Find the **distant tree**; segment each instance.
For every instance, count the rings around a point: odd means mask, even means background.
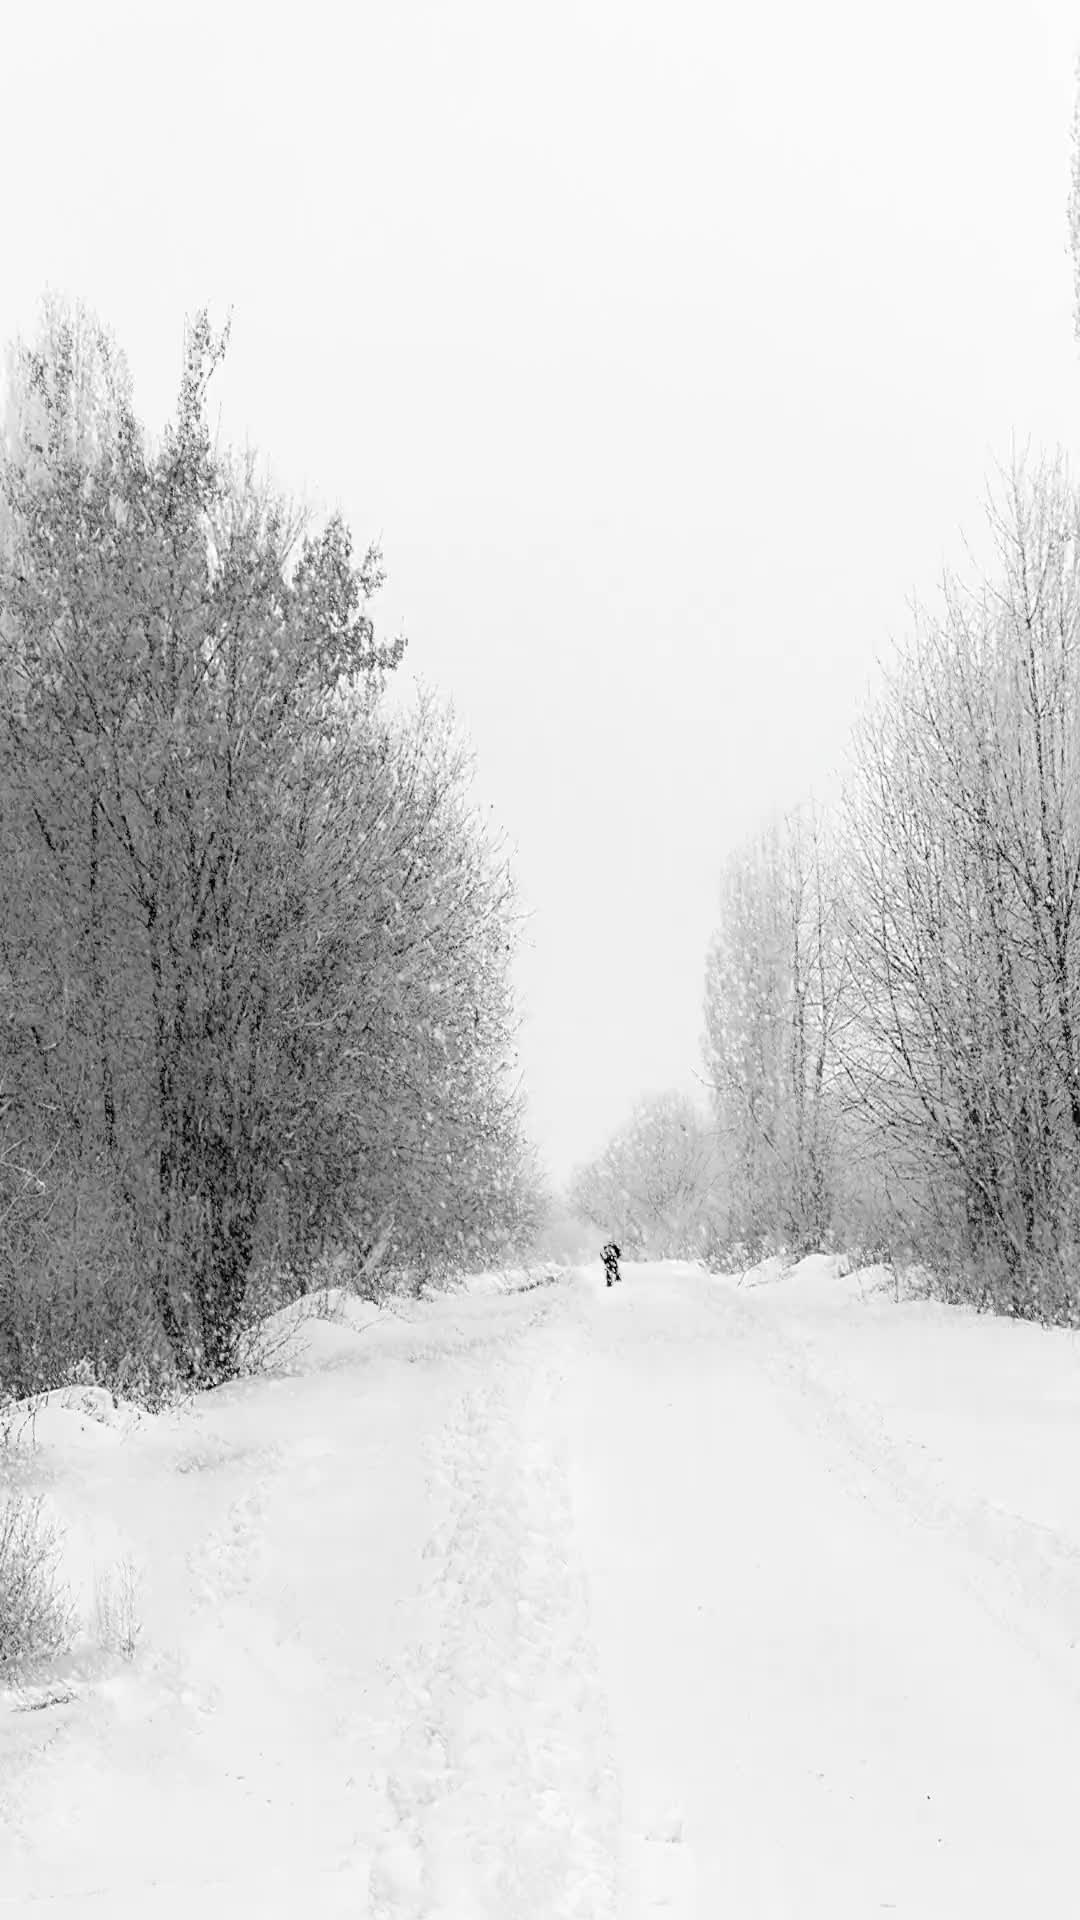
[[[545,1189],[533,1247],[535,1257],[560,1265],[573,1265],[596,1257],[596,1234],[593,1223],[583,1219],[573,1208],[567,1196]]]
[[[720,919],[707,956],[705,999],[705,1061],[723,1170],[727,1239],[752,1248],[774,1238],[803,1251],[821,1245],[830,1232],[835,1202],[837,1131],[840,1117],[838,1035],[846,1015],[847,959],[836,874],[818,814],[808,809],[771,828],[730,859],[722,877]]]
[[[598,1158],[578,1169],[569,1186],[569,1201],[574,1212],[606,1236],[611,1234],[625,1251],[659,1258],[691,1256],[700,1251],[706,1231],[715,1178],[713,1146],[710,1132],[692,1099],[677,1093],[666,1093],[640,1102],[627,1125],[616,1134]]]

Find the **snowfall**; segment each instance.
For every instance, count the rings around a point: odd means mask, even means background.
[[[74,1650],[47,1673],[0,1693],[0,1916],[428,1920],[752,1920],[1075,1915],[1080,1773],[1080,1345],[1076,1336],[897,1296],[890,1275],[824,1257],[724,1278],[685,1264],[630,1265],[610,1290],[595,1268],[475,1280],[457,1292],[379,1307],[333,1292],[275,1322],[267,1370],[152,1418],[92,1388],[67,1389],[22,1412],[2,1462],[63,1529],[62,1576],[81,1624]]]

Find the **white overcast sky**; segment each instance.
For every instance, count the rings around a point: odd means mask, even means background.
[[[40,2],[7,11],[2,42],[0,333],[26,329],[44,287],[83,297],[127,347],[143,417],[160,426],[177,380],[184,316],[205,302],[234,329],[218,396],[224,434],[264,450],[279,480],[382,541],[390,576],[383,618],[410,634],[410,668],[450,693],[478,754],[479,789],[517,846],[520,884],[533,919],[519,974],[526,1012],[521,1051],[535,1133],[558,1177],[601,1143],[640,1092],[695,1083],[704,956],[720,860],[775,809],[830,788],[876,656],[978,525],[986,476],[1014,443],[1075,446],[1080,395],[1065,217],[1079,13],[1065,0],[913,0],[894,8],[858,0],[636,4],[638,0],[384,0],[294,7]]]

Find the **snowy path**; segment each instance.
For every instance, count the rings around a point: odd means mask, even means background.
[[[505,1920],[520,1914],[556,1920],[597,1920],[613,1913],[618,1814],[616,1777],[588,1619],[588,1595],[575,1553],[569,1487],[548,1338],[539,1328],[529,1343],[463,1402],[437,1453],[447,1516],[429,1546],[434,1570],[428,1593],[428,1626],[403,1666],[408,1710],[388,1784],[397,1822],[375,1865],[375,1913],[418,1920]]]
[[[926,1920],[1075,1912],[1075,1812],[1080,1781],[1080,1707],[1061,1672],[1033,1652],[1026,1624],[962,1534],[941,1531],[886,1474],[884,1460],[856,1450],[841,1408],[833,1425],[823,1396],[806,1396],[768,1324],[731,1292],[685,1276],[673,1315],[670,1279],[643,1275],[606,1302],[574,1395],[579,1520],[625,1797],[626,1913],[846,1920],[885,1911]],[[682,1815],[678,1841],[644,1840],[663,1831],[669,1806]]]
[[[897,1341],[926,1368],[946,1350],[932,1308],[903,1320],[891,1306],[855,1319],[846,1298],[752,1294],[688,1270],[628,1267],[624,1286],[608,1291],[594,1274],[522,1295],[459,1296],[368,1327],[315,1326],[300,1370],[208,1397],[185,1423],[134,1435],[114,1449],[45,1448],[56,1505],[91,1536],[106,1525],[143,1567],[143,1638],[134,1662],[86,1663],[81,1692],[65,1707],[0,1715],[0,1916],[295,1916],[384,1920],[825,1920],[892,1913],[922,1920],[1075,1912],[1074,1825],[1080,1774],[1080,1503],[1010,1485],[1011,1512],[994,1503],[996,1464],[976,1487],[970,1446],[953,1476],[949,1446],[930,1464],[898,1412]],[[967,1376],[984,1395],[1001,1352],[1056,1398],[1042,1437],[1076,1461],[1080,1372],[1064,1335],[1040,1346],[967,1319],[953,1344],[959,1365],[937,1388],[955,1403]]]

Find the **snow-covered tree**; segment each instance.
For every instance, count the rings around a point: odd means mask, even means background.
[[[387,1246],[400,1262],[447,1266],[509,1227],[528,1203],[527,1157],[512,1087],[512,1013],[508,982],[515,912],[506,863],[465,807],[466,768],[445,725],[427,708],[393,721],[379,698],[404,644],[377,640],[370,609],[383,577],[377,549],[358,556],[339,517],[311,531],[243,465],[214,450],[205,420],[205,390],[224,348],[201,316],[189,331],[177,411],[160,447],[148,448],[107,337],[52,308],[40,341],[14,355],[9,381],[0,593],[0,878],[7,908],[0,936],[0,1083],[28,1150],[76,1218],[91,1186],[148,1280],[152,1306],[179,1363],[219,1376],[229,1369],[253,1257],[269,1235],[295,1253],[344,1234]]]
[[[671,1092],[643,1100],[599,1156],[576,1171],[569,1190],[570,1205],[578,1217],[591,1223],[605,1237],[612,1236],[625,1251],[654,1258],[691,1257],[701,1252],[706,1239],[716,1177],[712,1134],[693,1101],[683,1094]]]
[[[725,1238],[752,1248],[774,1239],[802,1250],[820,1245],[831,1229],[836,1184],[836,1141],[840,1110],[836,1043],[845,1008],[847,957],[835,875],[818,813],[808,809],[768,829],[729,860],[722,876],[719,921],[707,956],[705,998],[705,1059],[724,1174]]]
[[[1045,1289],[1078,1233],[1076,1160],[1080,1137],[1080,505],[1060,463],[1011,476],[992,514],[998,561],[992,578],[971,590],[949,578],[938,612],[922,613],[888,695],[861,734],[858,779],[851,792],[850,903],[860,1016],[854,1035],[851,1082],[928,1244],[943,1264],[977,1262],[981,1286],[1014,1309],[1030,1310],[1032,1288]]]

